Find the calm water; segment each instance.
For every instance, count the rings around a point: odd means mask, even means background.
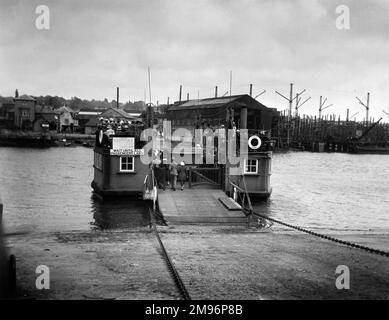
[[[0,148],[0,193],[5,206],[4,223],[9,230],[51,231],[58,230],[81,230],[148,225],[147,215],[143,203],[123,202],[102,202],[92,197],[90,184],[93,178],[93,150],[82,147],[70,148],[32,149]],[[287,222],[314,229],[352,231],[378,231],[389,232],[389,156],[376,155],[321,154],[307,153],[274,154],[272,182],[273,193],[269,201],[256,205],[257,210]]]
[[[337,231],[370,231],[389,232],[389,155],[356,155],[337,153],[322,153],[297,152],[273,155],[273,172],[271,180],[273,188],[273,194],[268,202],[256,206],[256,210],[289,223],[307,227]]]

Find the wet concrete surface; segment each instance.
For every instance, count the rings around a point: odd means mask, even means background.
[[[243,227],[197,226],[186,225],[174,227],[159,227],[162,240],[192,298],[197,299],[389,299],[389,258],[341,245],[293,231],[248,229]],[[8,245],[17,258],[18,293],[20,298],[45,299],[180,299],[179,293],[169,273],[154,234],[148,227],[131,229],[36,233],[8,236]],[[370,245],[377,248],[387,248],[389,234],[349,235],[346,240],[362,243],[367,239]],[[47,265],[50,269],[50,290],[37,290],[35,286],[36,277],[35,270],[38,265]],[[350,290],[338,290],[335,285],[337,265],[347,265],[350,270]]]

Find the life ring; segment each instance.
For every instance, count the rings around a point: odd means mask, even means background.
[[[248,145],[251,149],[255,150],[260,148],[262,142],[260,138],[261,137],[259,137],[255,135],[251,136],[248,140]],[[257,144],[255,145],[252,144],[252,140],[254,139],[257,140]]]

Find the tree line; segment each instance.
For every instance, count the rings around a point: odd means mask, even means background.
[[[108,101],[107,97],[103,100],[99,100],[91,99],[93,100],[82,99],[78,97],[73,97],[70,99],[66,99],[62,97],[46,95],[47,96],[33,96],[37,101],[38,104],[53,107],[55,110],[65,105],[69,107],[75,111],[84,110],[93,110],[106,109],[111,107],[116,108],[116,100]],[[119,107],[126,111],[136,111],[141,112],[145,110],[145,105],[144,101],[139,101],[133,102],[129,101],[124,103],[120,103]],[[13,97],[4,97],[0,96],[0,103],[10,103],[13,101]]]

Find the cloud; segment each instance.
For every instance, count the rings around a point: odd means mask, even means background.
[[[193,97],[211,95],[216,84],[223,92],[229,89],[229,71],[233,69],[233,93],[247,92],[251,82],[257,90],[267,89],[268,93],[260,98],[269,106],[284,107],[285,102],[274,97],[274,89],[287,91],[289,82],[296,82],[296,88],[305,88],[314,99],[304,107],[307,113],[315,113],[319,94],[326,95],[338,106],[335,112],[344,113],[347,105],[358,110],[353,93],[364,94],[370,89],[373,101],[383,106],[388,98],[386,92],[388,61],[386,57],[388,50],[388,3],[382,0],[356,1],[316,0],[312,1],[252,0],[202,0],[198,1],[178,0],[120,1],[46,1],[51,13],[51,30],[39,31],[34,26],[36,7],[41,1],[6,1],[0,3],[0,52],[3,95],[11,94],[17,86],[21,91],[33,94],[55,94],[69,97],[75,95],[87,98],[114,98],[117,84],[121,87],[122,101],[143,99],[144,90],[147,86],[147,66],[151,66],[153,100],[165,101],[169,95],[171,100],[177,98],[179,84]],[[349,5],[351,14],[351,30],[341,31],[335,28],[336,7],[341,4]]]

